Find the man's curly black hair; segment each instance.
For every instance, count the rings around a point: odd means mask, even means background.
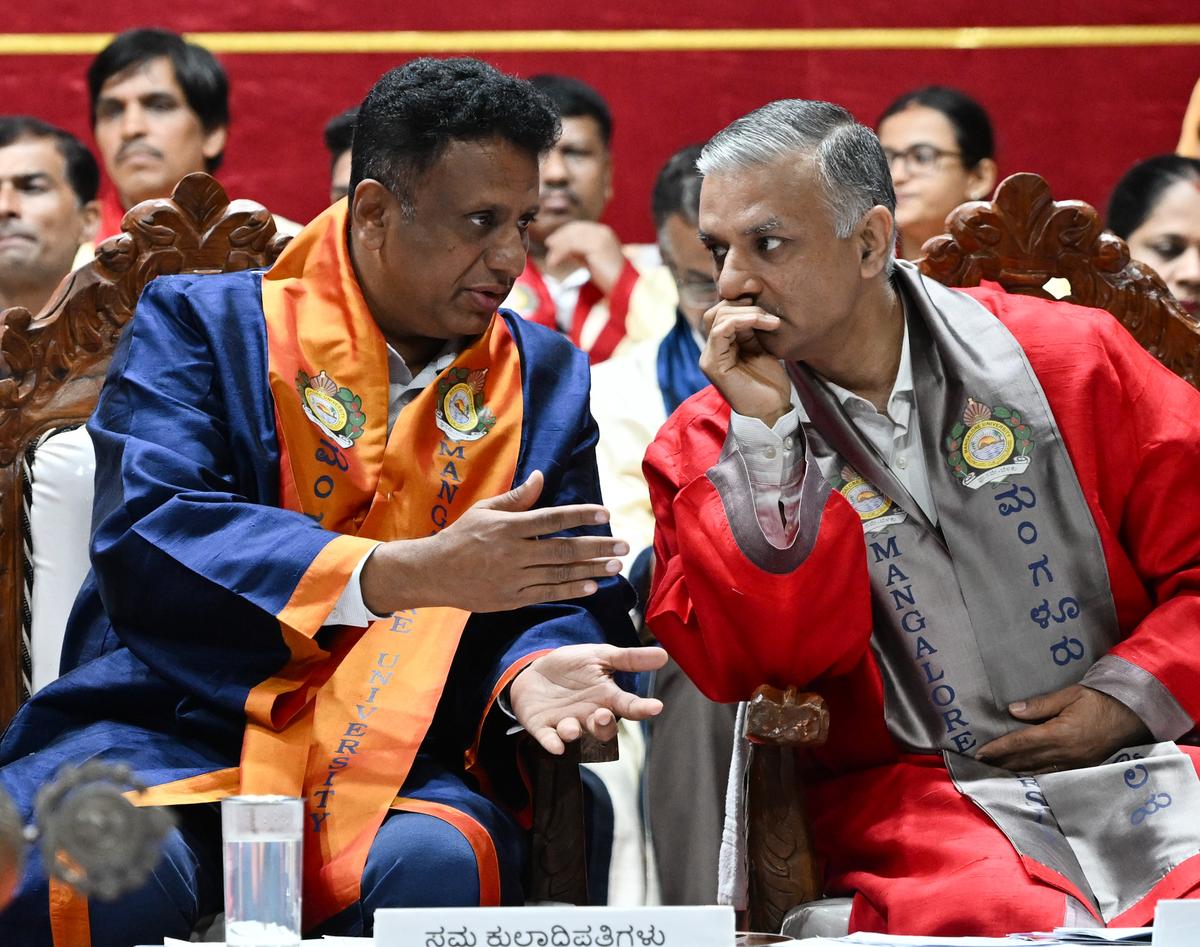
[[[379,79],[359,107],[352,148],[350,195],[361,180],[374,179],[390,189],[401,201],[406,214],[413,214],[412,190],[418,179],[434,165],[452,141],[499,137],[537,157],[551,147],[561,131],[555,107],[528,82],[500,72],[479,60],[467,58],[438,59],[420,58],[393,69]]]

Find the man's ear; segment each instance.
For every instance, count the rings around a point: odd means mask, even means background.
[[[379,250],[383,245],[392,214],[400,212],[399,202],[391,192],[376,179],[363,179],[354,190],[350,206],[351,219],[350,226],[356,245],[368,250]]]
[[[228,129],[223,125],[206,132],[202,144],[202,152],[205,158],[211,161],[223,152],[226,146],[228,137]]]
[[[80,244],[94,242],[99,226],[101,214],[99,201],[94,200],[83,205],[80,211],[81,224],[80,233]]]
[[[857,231],[858,247],[860,254],[860,273],[864,279],[870,279],[885,271],[888,261],[892,258],[895,229],[894,218],[887,208],[881,205],[875,205],[861,220]]]

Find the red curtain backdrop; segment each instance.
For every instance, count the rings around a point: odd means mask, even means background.
[[[812,97],[837,101],[869,124],[895,95],[921,84],[955,85],[981,100],[996,125],[1001,174],[1032,169],[1046,176],[1058,198],[1079,198],[1102,207],[1116,178],[1135,160],[1174,149],[1187,99],[1200,73],[1200,44],[1045,46],[1006,48],[947,48],[955,29],[974,27],[1189,25],[1193,41],[1200,15],[1194,0],[971,3],[904,3],[863,0],[857,4],[688,2],[602,3],[565,0],[544,6],[527,0],[418,4],[363,0],[350,4],[292,0],[269,3],[207,3],[185,9],[156,0],[126,0],[118,5],[42,0],[8,6],[0,39],[0,101],[4,112],[35,114],[90,139],[84,76],[89,54],[43,54],[49,43],[77,34],[107,34],[136,26],[156,25],[180,31],[244,34],[281,51],[218,54],[231,75],[233,119],[222,179],[231,197],[251,197],[284,215],[304,222],[325,206],[329,168],[320,133],[327,118],[359,100],[379,74],[411,57],[412,53],[296,52],[282,31],[469,31],[477,36],[502,31],[562,30],[561,47],[552,51],[482,52],[480,56],[502,69],[526,76],[546,70],[574,74],[595,86],[611,103],[615,121],[616,196],[606,218],[626,240],[652,240],[648,194],[659,166],[678,147],[704,139],[740,114],[777,97]],[[714,36],[704,51],[584,51],[581,30],[867,29],[877,31],[881,45],[912,27],[938,28],[942,48],[738,50]]]

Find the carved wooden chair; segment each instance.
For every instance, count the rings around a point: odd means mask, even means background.
[[[149,280],[162,274],[228,272],[271,265],[289,238],[277,234],[270,212],[255,202],[229,199],[220,185],[206,174],[192,174],[180,182],[171,198],[144,202],[125,215],[122,233],[100,244],[95,260],[67,277],[41,314],[14,307],[0,314],[0,552],[0,726],[6,723],[34,690],[56,677],[63,630],[70,608],[87,571],[94,454],[83,424],[93,412],[116,341]],[[578,763],[616,759],[616,744],[575,743],[564,757],[552,757],[535,746],[525,749],[533,797],[533,833],[527,893],[530,900],[587,904],[583,809]]]
[[[1070,284],[1064,301],[1107,310],[1114,315],[1147,350],[1192,385],[1200,388],[1200,325],[1187,316],[1155,272],[1130,258],[1125,241],[1105,232],[1097,211],[1081,201],[1054,201],[1046,181],[1036,174],[1020,173],[1001,181],[992,200],[964,203],[947,217],[947,233],[927,241],[919,265],[922,273],[951,287],[969,287],[991,280],[1009,293],[1055,298],[1045,285],[1055,277]],[[821,695],[762,687],[750,702],[743,732],[751,746],[747,780],[749,905],[746,922],[750,930],[779,931],[797,936],[846,934],[850,899],[822,899],[821,868],[812,847],[796,750],[824,744],[829,728],[829,714]]]

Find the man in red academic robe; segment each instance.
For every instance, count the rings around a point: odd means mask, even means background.
[[[827,893],[854,895],[851,929],[926,934],[997,934],[1067,925],[1147,925],[1159,898],[1195,896],[1200,885],[1200,751],[1174,743],[1193,733],[1200,706],[1198,643],[1200,395],[1157,363],[1106,313],[986,290],[951,291],[894,260],[894,194],[879,141],[842,109],[824,102],[773,102],[719,132],[703,151],[700,231],[714,258],[722,301],[705,316],[710,331],[700,365],[714,385],[683,404],[650,448],[645,464],[658,524],[649,626],[713,699],[744,700],[758,684],[799,685],[821,692],[831,705],[830,742],[802,762]]]

